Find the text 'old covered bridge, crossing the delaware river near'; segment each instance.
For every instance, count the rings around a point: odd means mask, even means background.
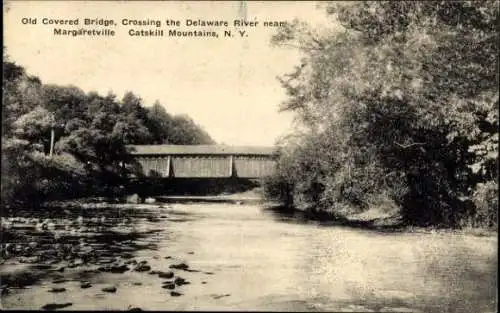
[[[275,169],[276,148],[270,147],[246,146],[206,145],[133,145],[129,147],[130,153],[141,166],[143,174],[148,177],[165,178],[226,178],[230,177],[249,178],[259,178],[271,174]]]

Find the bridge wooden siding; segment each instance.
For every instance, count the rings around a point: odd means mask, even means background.
[[[271,174],[275,166],[275,149],[270,147],[243,147],[212,145],[137,145],[135,146],[129,146],[130,152],[135,158],[141,166],[143,174],[149,177],[160,177],[165,178],[169,177],[190,178],[225,178],[229,177],[252,178],[257,178]]]

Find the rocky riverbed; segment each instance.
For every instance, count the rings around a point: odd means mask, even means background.
[[[74,307],[74,293],[83,294],[87,297],[93,298],[113,297],[109,294],[120,294],[123,288],[133,289],[140,294],[144,289],[155,285],[168,297],[179,297],[189,290],[187,285],[194,283],[206,285],[214,273],[190,267],[189,260],[195,257],[195,251],[189,251],[180,255],[163,255],[159,250],[158,243],[168,237],[168,223],[181,223],[187,220],[184,214],[178,214],[167,204],[97,204],[81,203],[70,205],[49,207],[36,212],[19,210],[1,218],[2,240],[0,265],[2,304],[2,308],[21,308],[55,310]],[[44,290],[46,294],[35,301],[23,298],[32,289]],[[127,299],[122,299],[123,308],[139,309],[131,304],[126,305]]]

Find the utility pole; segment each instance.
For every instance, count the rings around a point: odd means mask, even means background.
[[[53,125],[51,128],[51,132],[50,149],[49,156],[52,157],[53,155],[54,143],[55,137],[55,133]]]
[[[65,125],[64,123],[60,123],[59,126],[56,122],[56,118],[54,113],[52,113],[51,131],[50,148],[49,152],[49,156],[51,159],[54,153],[55,135],[55,128],[58,127],[63,127],[63,129]]]

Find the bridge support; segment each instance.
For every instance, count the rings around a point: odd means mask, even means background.
[[[233,155],[230,155],[229,158],[229,177],[233,177],[233,172],[234,164]]]
[[[169,154],[167,157],[167,171],[166,176],[167,178],[171,176],[171,157]]]

